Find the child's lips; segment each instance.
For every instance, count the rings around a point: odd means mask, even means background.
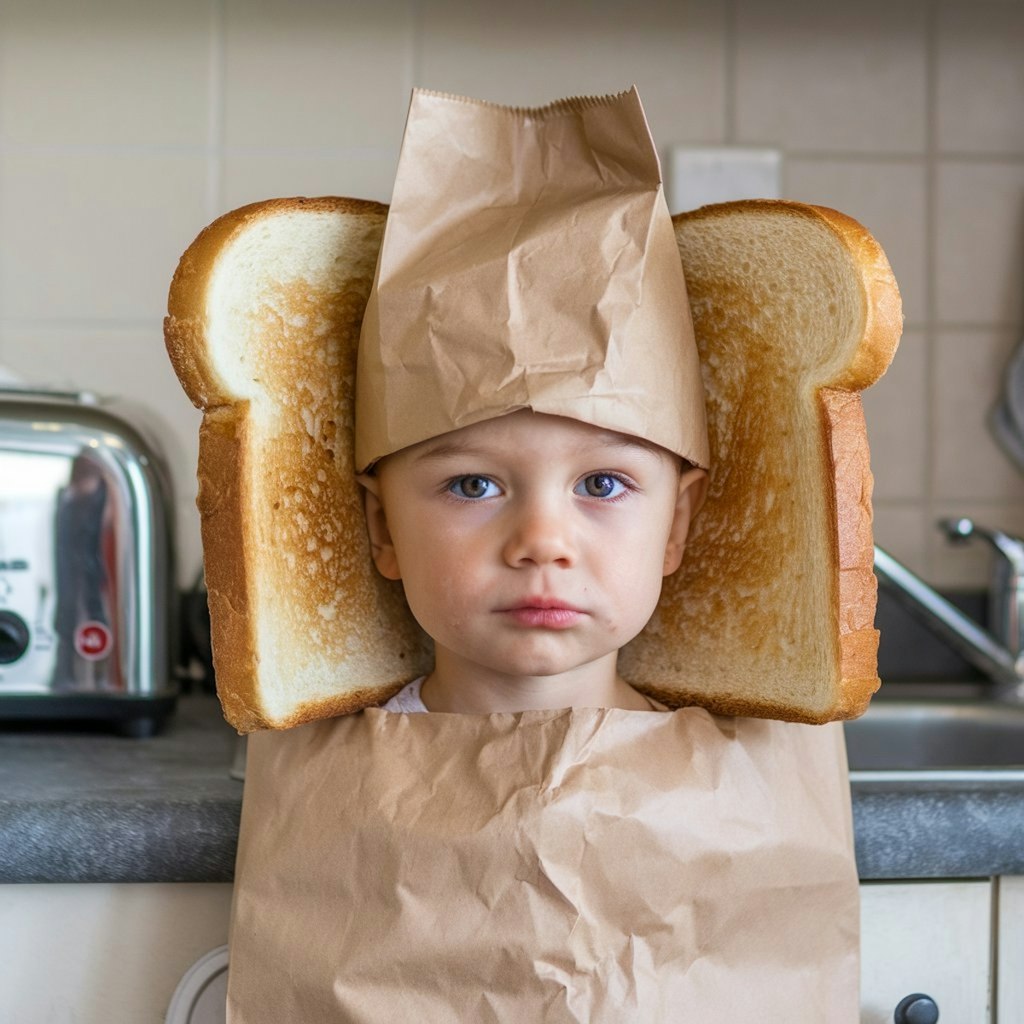
[[[510,618],[522,626],[552,629],[566,629],[576,624],[586,613],[582,610],[562,601],[541,598],[526,600],[513,606],[499,610],[499,614]]]

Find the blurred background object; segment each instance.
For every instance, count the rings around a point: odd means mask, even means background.
[[[143,421],[134,425],[124,417],[131,411],[89,393],[65,393],[0,384],[0,719],[79,719],[108,722],[132,736],[150,737],[174,708],[176,693],[178,591],[175,583],[171,481],[157,439]]]

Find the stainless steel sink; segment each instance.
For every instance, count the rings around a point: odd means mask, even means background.
[[[1015,769],[1024,771],[1024,707],[968,698],[936,700],[934,688],[927,699],[882,699],[876,696],[864,717],[845,724],[848,759],[851,771],[856,773],[905,771],[926,772]]]

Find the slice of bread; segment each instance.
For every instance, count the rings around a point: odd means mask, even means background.
[[[198,508],[200,512],[216,680],[226,718],[241,732],[283,727],[359,709],[383,700],[430,665],[429,643],[407,611],[399,584],[383,580],[372,566],[352,459],[352,409],[355,358],[362,313],[371,285],[386,212],[380,204],[339,199],[273,201],[242,208],[209,225],[183,255],[171,286],[164,334],[171,360],[189,397],[204,413],[200,436]]]
[[[647,630],[622,653],[620,672],[638,688],[670,704],[699,704],[724,713],[816,723],[861,715],[878,685],[869,452],[859,393],[886,372],[903,329],[899,291],[883,251],[863,226],[836,211],[786,202],[750,201],[709,207],[674,217],[704,376],[712,462],[707,504],[695,522],[682,568],[666,581],[658,610]]]
[[[787,202],[748,202],[709,207],[675,218],[707,391],[712,461],[710,496],[695,524],[683,569],[668,579],[651,625],[621,654],[621,673],[638,688],[672,706],[699,704],[720,712],[819,723],[860,714],[877,686],[868,451],[858,392],[885,372],[902,328],[899,295],[883,252],[862,226],[834,211]],[[168,351],[187,394],[205,412],[200,438],[199,497],[217,683],[226,716],[239,731],[283,727],[352,711],[384,700],[431,665],[429,642],[409,615],[399,585],[384,580],[372,569],[352,461],[353,368],[361,318],[373,274],[387,208],[375,203],[327,198],[269,201],[230,213],[207,228],[184,254],[171,287],[165,330]]]

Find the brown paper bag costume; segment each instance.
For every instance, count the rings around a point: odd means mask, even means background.
[[[232,922],[229,1022],[338,1021],[722,1022],[734,1019],[849,1024],[857,1019],[858,895],[842,728],[723,717],[689,708],[667,713],[590,709],[493,715],[396,715],[376,709],[251,737]],[[405,337],[401,375],[385,364],[360,377],[361,427],[354,464],[360,468],[407,443],[525,406],[639,434],[706,466],[702,419],[690,398],[701,386],[686,341],[689,317],[666,301],[671,280],[682,297],[682,279],[663,258],[632,260],[634,293],[600,314],[598,332],[615,339],[675,322],[674,358],[629,364],[612,345],[600,355],[619,376],[589,364],[561,366],[560,381],[584,380],[586,393],[572,394],[529,380],[538,354],[516,346],[537,336],[516,302],[540,279],[530,260],[550,236],[541,191],[524,201],[522,190],[500,201],[517,210],[520,237],[540,239],[522,252],[523,271],[500,299],[502,333],[497,343],[519,353],[486,388],[443,386],[452,381],[447,330],[473,323],[473,306],[461,287],[422,304],[432,273],[394,273],[382,257],[363,335],[391,337],[394,325],[428,322],[430,330]],[[642,159],[612,189],[628,210],[626,236],[652,242],[644,255],[666,252],[660,180],[639,103],[633,93],[616,99]],[[480,257],[481,240],[470,233],[459,246],[466,252],[467,295],[506,278]],[[586,101],[555,109],[584,121],[615,103]],[[662,433],[672,403],[695,411]],[[427,218],[424,260],[442,248]],[[394,606],[384,599],[374,607],[387,628]],[[557,319],[563,296],[556,288],[545,312]],[[634,296],[655,295],[651,317]],[[594,347],[585,329],[570,349]],[[494,135],[483,137],[484,152],[496,151]],[[391,657],[384,628],[379,657]],[[608,402],[634,390],[639,401]],[[408,193],[414,212],[423,190]],[[596,224],[609,210],[597,203]]]
[[[374,710],[251,737],[230,939],[229,1024],[390,1024],[395,1021],[575,1024],[715,1024],[745,1020],[777,1024],[856,1024],[858,1013],[859,901],[841,725],[814,726],[712,715],[698,708],[667,713],[589,709],[488,715],[396,714]]]

